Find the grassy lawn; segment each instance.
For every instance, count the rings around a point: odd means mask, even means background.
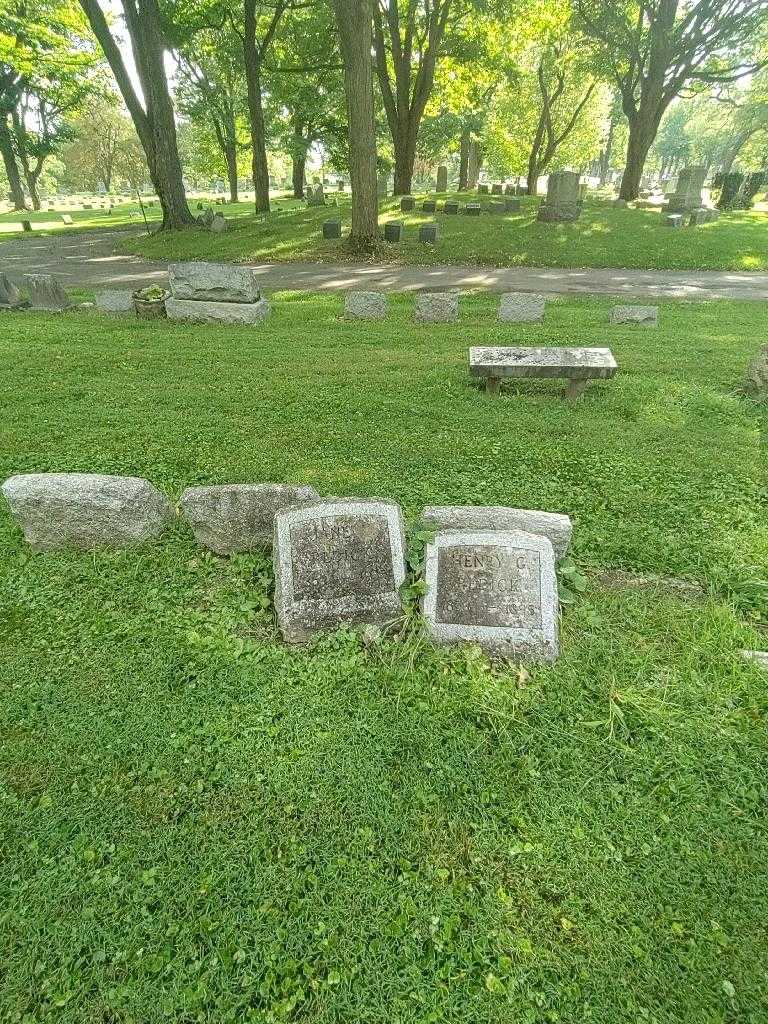
[[[492,298],[466,299],[460,327],[417,328],[410,321],[412,299],[396,297],[388,322],[360,327],[340,320],[340,296],[276,295],[272,319],[258,331],[103,320],[94,314],[6,314],[0,339],[0,477],[23,471],[78,470],[145,475],[175,498],[192,483],[272,480],[310,483],[326,494],[380,495],[400,500],[410,521],[424,503],[497,503],[567,512],[575,518],[574,557],[591,582],[563,617],[563,657],[552,667],[491,669],[476,649],[435,650],[418,635],[418,622],[368,648],[354,632],[340,632],[298,651],[279,643],[271,610],[271,563],[263,554],[220,559],[200,550],[180,520],[160,543],[136,551],[31,556],[3,507],[0,522],[0,1021],[131,1024],[256,1021],[325,1024],[571,1024],[763,1024],[768,1017],[765,796],[768,789],[765,677],[738,655],[739,648],[765,645],[759,581],[768,578],[763,408],[737,395],[747,362],[764,336],[764,312],[758,303],[662,304],[660,329],[610,327],[606,302],[568,299],[550,304],[545,326],[499,327]],[[622,371],[573,405],[560,401],[558,382],[520,382],[493,403],[470,383],[465,364],[469,344],[517,342],[611,345]],[[707,588],[702,602],[597,584],[598,568],[687,577]]]
[[[22,219],[31,221],[33,235],[46,235],[94,229],[109,229],[127,227],[143,228],[144,220],[138,203],[132,202],[114,206],[111,213],[104,209],[80,210],[62,206],[55,211],[8,212],[0,214],[0,254],[3,241],[31,236],[20,228]],[[228,217],[247,217],[252,212],[253,203],[244,201],[236,204],[229,203],[215,206],[216,210],[222,212]],[[156,202],[152,207],[145,204],[144,211],[148,224],[153,228],[159,226],[161,218],[160,206]],[[298,202],[280,193],[273,201],[277,210],[287,210],[297,208]],[[204,207],[211,205],[208,200],[190,199],[190,206],[194,213],[198,213],[198,202]],[[65,225],[61,219],[62,213],[71,215],[74,225]]]
[[[437,263],[499,266],[606,267],[649,269],[758,271],[768,269],[768,211],[731,213],[708,225],[676,231],[664,227],[659,210],[616,209],[602,199],[589,199],[577,224],[539,224],[536,220],[537,199],[523,199],[521,214],[495,215],[485,214],[478,219],[437,214],[442,237],[436,247],[418,242],[418,226],[436,218],[419,210],[411,214],[400,214],[399,201],[390,199],[382,203],[382,220],[401,219],[405,227],[403,243],[393,245],[382,243],[376,256],[380,261],[422,265]],[[347,197],[340,199],[338,208],[308,209],[299,206],[267,219],[243,215],[232,222],[228,233],[219,236],[197,228],[170,236],[132,238],[124,242],[124,249],[150,258],[175,260],[208,259],[219,261],[300,260],[341,261],[346,258],[341,242],[322,239],[322,221],[340,216],[345,234],[350,224],[349,202]]]

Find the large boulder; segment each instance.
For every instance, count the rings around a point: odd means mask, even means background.
[[[167,499],[146,480],[141,478],[77,473],[40,473],[14,476],[5,481],[1,489],[26,539],[35,550],[46,551],[66,548],[91,549],[102,546],[123,547],[156,538],[173,515],[173,510]]]
[[[206,262],[192,262],[169,265],[170,290],[173,298],[181,300],[241,303],[255,303],[259,301],[261,293],[252,269],[234,265],[225,265]]]
[[[192,487],[186,489],[181,496],[181,507],[199,543],[221,555],[250,551],[262,547],[272,547],[275,514],[285,509],[318,501],[320,496],[313,487],[266,483],[262,484],[232,484]]]

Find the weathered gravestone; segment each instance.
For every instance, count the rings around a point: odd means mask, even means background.
[[[403,196],[401,199],[400,206],[401,212],[409,212],[415,210],[415,198],[412,196]]]
[[[506,213],[506,201],[493,200],[488,205],[488,212],[495,215],[501,215]]]
[[[501,296],[499,308],[499,321],[508,323],[529,322],[542,322],[544,314],[546,301],[545,296],[538,294],[516,293],[506,293]]]
[[[539,208],[537,218],[541,222],[571,222],[577,220],[581,209],[579,183],[580,176],[578,172],[566,171],[558,171],[549,175],[546,198],[542,202]]]
[[[505,208],[506,212],[519,213],[521,210],[521,206],[520,199],[515,197],[516,198],[506,198],[505,203]]]
[[[0,308],[12,309],[23,307],[26,303],[17,287],[8,277],[5,273],[0,272]]]
[[[97,293],[95,297],[97,310],[102,313],[109,314],[114,314],[135,313],[133,294],[131,290],[105,290]]]
[[[26,539],[35,550],[44,551],[68,548],[90,549],[101,546],[124,547],[157,537],[173,514],[172,507],[166,498],[146,480],[139,478],[77,473],[41,473],[14,476],[5,481],[1,489]]]
[[[341,222],[337,220],[323,222],[322,233],[324,239],[337,239],[341,238]]]
[[[216,213],[213,218],[208,229],[212,232],[218,234],[226,232],[228,229],[228,224],[223,214]]]
[[[260,324],[268,315],[271,307],[262,297],[253,270],[247,267],[201,262],[191,262],[180,264],[170,264],[169,271],[171,297],[166,300],[165,306],[168,319],[196,323],[220,323],[240,325]]]
[[[447,192],[448,188],[448,169],[445,165],[440,165],[437,170],[436,188],[436,192],[441,193]]]
[[[344,314],[346,318],[370,321],[375,321],[385,319],[388,311],[388,297],[383,293],[371,291],[349,291],[345,297]]]
[[[425,243],[432,244],[436,244],[438,240],[438,225],[435,223],[421,225],[419,229],[419,241]]]
[[[389,173],[381,171],[377,177],[377,194],[379,198],[386,198],[388,194],[389,182]]]
[[[71,304],[69,297],[60,283],[54,276],[46,274],[28,274],[24,276],[24,281],[29,293],[30,301],[33,308],[54,311],[61,311],[69,308]]]
[[[445,323],[454,322],[458,319],[459,307],[459,293],[454,291],[446,292],[422,293],[416,296],[414,316],[417,323]]]
[[[491,194],[496,195],[503,195],[503,185],[500,183],[494,183],[491,188]]]
[[[459,212],[459,202],[454,200],[446,200],[444,204],[443,210],[445,214],[450,215],[457,215]]]
[[[467,203],[465,206],[465,215],[470,216],[480,216],[481,212],[481,207],[480,203]]]
[[[184,515],[191,525],[197,541],[205,547],[221,555],[252,551],[258,548],[272,547],[275,517],[279,511],[304,505],[320,500],[319,494],[313,487],[266,483],[262,484],[237,484],[191,487],[183,492],[180,502]]]
[[[325,197],[322,183],[318,185],[313,189],[310,187],[307,191],[307,203],[308,207],[321,207],[325,205]]]
[[[387,221],[384,226],[384,240],[391,243],[396,243],[401,242],[403,230],[403,224],[399,221]]]
[[[517,661],[554,661],[558,656],[558,602],[554,549],[546,537],[516,530],[460,530],[441,532],[425,547],[425,590],[422,609],[430,634],[437,643],[450,644],[465,642],[478,644],[490,655]]]
[[[567,515],[539,510],[519,509],[501,506],[426,506],[420,516],[420,523],[429,530],[442,531],[469,530],[475,531],[488,530],[506,531],[518,530],[547,537],[552,544],[557,560],[566,556],[572,536],[572,521]]]
[[[702,206],[702,190],[707,172],[706,166],[691,166],[683,169],[678,176],[676,191],[670,196],[666,209],[669,214],[682,213],[687,213]]]
[[[681,214],[667,214],[664,218],[664,226],[674,229],[680,229],[683,225],[683,218]]]
[[[658,326],[658,307],[653,306],[625,305],[611,308],[610,322],[614,324],[640,324],[652,326]]]
[[[210,301],[240,303],[255,303],[261,298],[260,289],[252,269],[232,264],[219,264],[199,261],[169,264],[169,279],[171,292],[174,298],[197,301]]]
[[[422,205],[422,212],[435,213],[436,211],[436,200],[425,200]]]
[[[399,616],[402,609],[399,591],[405,577],[405,543],[401,510],[396,504],[378,500],[336,499],[277,513],[275,520],[274,546],[275,602],[279,626],[285,639],[290,642],[307,642],[316,634],[345,624],[383,626]]]

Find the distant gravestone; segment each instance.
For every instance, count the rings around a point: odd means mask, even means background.
[[[481,205],[478,203],[467,203],[465,207],[465,215],[470,216],[480,216],[481,212]]]
[[[420,516],[421,525],[430,530],[450,531],[463,530],[499,530],[503,531],[518,530],[547,537],[552,544],[557,560],[566,556],[573,532],[572,520],[567,515],[538,510],[519,509],[502,506],[426,506]]]
[[[507,183],[504,188],[504,194],[507,196],[515,196],[515,187],[512,183]]]
[[[380,172],[377,177],[377,194],[379,198],[386,198],[388,194],[389,178],[389,172]]]
[[[506,293],[501,296],[499,308],[499,320],[506,323],[539,322],[543,320],[546,300],[544,296],[539,294],[515,293]]]
[[[684,168],[678,176],[676,191],[670,196],[666,209],[667,213],[672,214],[678,213],[682,214],[701,207],[702,203],[702,191],[708,168],[702,165],[697,165]]]
[[[578,172],[566,171],[558,171],[549,175],[546,198],[542,202],[539,208],[537,218],[541,222],[571,222],[577,220],[581,210]]]
[[[388,299],[386,295],[380,292],[368,291],[349,291],[345,297],[344,314],[346,318],[370,321],[382,320],[386,317],[388,310]]]
[[[228,229],[228,224],[223,214],[216,213],[213,218],[210,224],[209,230],[214,233],[218,234],[226,232]]]
[[[333,220],[324,222],[322,228],[323,239],[337,239],[341,238],[341,221]]]
[[[54,276],[46,274],[28,274],[23,277],[29,293],[31,305],[34,308],[52,311],[62,311],[69,308],[71,304],[69,297],[60,283]]]
[[[478,194],[485,195],[489,194],[489,188],[487,184],[479,184],[477,190]]]
[[[501,215],[506,213],[506,202],[502,200],[503,201],[494,200],[496,201],[492,201],[488,204],[490,213],[496,215]]]
[[[310,207],[321,207],[325,205],[325,197],[322,183],[318,185],[313,189],[309,188],[307,191],[307,205]]]
[[[519,198],[506,198],[505,202],[505,206],[506,212],[517,213],[521,212],[521,204]]]
[[[0,308],[12,309],[23,307],[26,303],[17,287],[4,272],[0,272]]]
[[[440,165],[437,170],[436,189],[437,193],[445,193],[448,189],[448,169],[445,165]]]
[[[65,226],[72,226],[74,222],[72,216],[68,214],[62,214],[61,219]]]
[[[400,242],[402,238],[403,226],[402,222],[398,221],[387,221],[384,226],[384,237],[385,241],[392,243]]]
[[[681,214],[667,214],[664,218],[664,226],[674,229],[682,228],[683,224],[683,218]]]
[[[409,212],[415,210],[415,200],[413,196],[403,196],[401,199],[400,206],[401,212]]]
[[[492,185],[491,192],[494,195],[503,195],[503,185],[500,183],[495,183]]]
[[[436,213],[436,200],[425,200],[422,205],[422,211],[429,213]]]
[[[278,512],[275,518],[274,550],[275,602],[279,625],[285,640],[297,643],[308,642],[317,634],[344,624],[382,626],[401,616],[402,608],[399,592],[405,578],[405,545],[402,514],[397,504],[377,500],[333,499],[302,508]]]
[[[191,525],[198,543],[221,555],[251,551],[272,545],[275,517],[278,511],[304,505],[319,500],[319,495],[313,487],[266,483],[262,484],[234,484],[194,487],[187,488],[182,494],[180,502],[184,515]]]
[[[424,323],[447,323],[454,322],[458,319],[459,307],[459,293],[454,291],[445,292],[421,293],[417,295],[414,312],[415,322]]]
[[[438,226],[435,222],[431,224],[424,224],[419,227],[419,241],[423,243],[432,244],[436,244],[438,240]]]
[[[41,473],[14,476],[5,481],[1,489],[7,500],[12,514],[22,529],[26,539],[35,550],[45,551],[69,548],[90,549],[101,546],[123,547],[158,537],[174,512],[166,498],[147,481],[141,478],[72,473]]]
[[[613,307],[611,311],[610,322],[614,324],[642,324],[652,326],[658,326],[658,307],[652,306],[625,305]]]
[[[450,215],[457,215],[459,212],[459,201],[454,201],[446,200],[443,208],[445,214]]]
[[[424,575],[426,588],[422,608],[429,632],[434,640],[442,644],[477,643],[490,655],[517,661],[554,661],[558,656],[558,602],[554,549],[546,537],[521,531],[459,530],[438,533],[426,546]]]

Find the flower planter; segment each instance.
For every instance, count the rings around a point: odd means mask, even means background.
[[[167,318],[165,305],[166,299],[170,297],[170,293],[166,291],[161,297],[155,298],[143,298],[137,293],[133,293],[133,299],[135,311],[138,318],[150,320]]]

